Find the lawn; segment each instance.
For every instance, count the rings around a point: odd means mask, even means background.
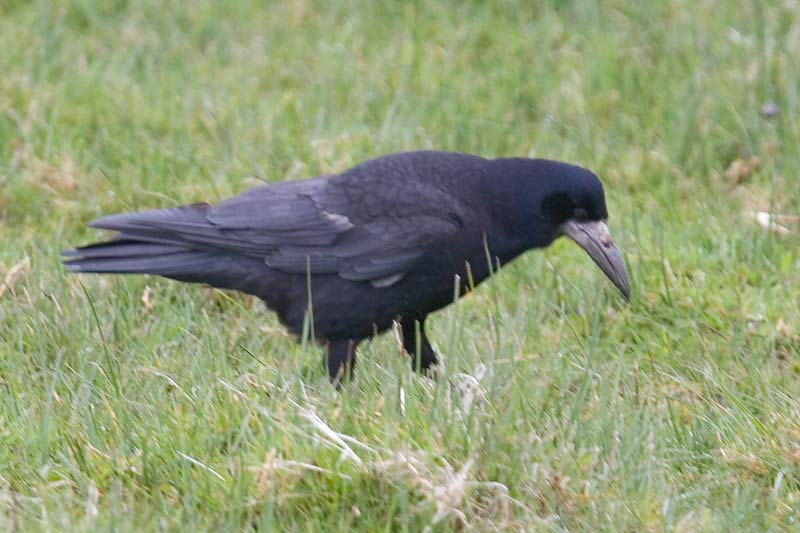
[[[0,530],[224,530],[242,527],[289,530],[444,531],[452,529],[662,531],[797,531],[800,514],[800,222],[800,140],[800,1],[732,2],[728,0],[471,2],[285,2],[4,0],[0,8]],[[486,156],[538,156],[575,162],[596,171],[606,185],[611,229],[627,259],[634,295],[628,305],[582,251],[567,241],[522,256],[472,294],[432,317],[431,334],[445,365],[436,381],[414,375],[392,332],[364,345],[356,378],[339,394],[328,384],[319,347],[292,339],[259,301],[241,295],[149,277],[68,275],[59,263],[58,250],[99,238],[85,223],[102,214],[224,198],[257,183],[327,174],[382,153],[429,148],[470,152]],[[757,211],[786,215],[779,227],[754,218]]]

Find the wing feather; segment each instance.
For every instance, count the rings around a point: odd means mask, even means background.
[[[389,286],[400,280],[425,253],[461,227],[460,207],[450,195],[420,180],[395,176],[384,179],[360,171],[356,168],[343,174],[293,182],[284,182],[258,187],[213,206],[204,204],[104,217],[93,222],[92,226],[119,231],[119,238],[136,239],[155,244],[178,245],[188,248],[232,252],[262,259],[270,267],[291,273],[336,274],[353,281],[371,281],[375,287]]]

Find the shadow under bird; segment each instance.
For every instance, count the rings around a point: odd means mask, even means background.
[[[392,154],[367,161],[338,174],[260,186],[214,205],[201,203],[157,210],[110,215],[94,220],[89,226],[118,232],[111,240],[63,252],[66,267],[73,272],[151,274],[245,292],[260,297],[290,331],[299,335],[307,318],[312,320],[315,336],[326,344],[329,376],[335,384],[353,369],[357,343],[399,322],[403,342],[417,370],[428,371],[438,361],[425,333],[426,315],[453,302],[455,276],[478,285],[492,272],[490,263],[503,265],[529,249],[546,247],[563,234],[582,247],[627,299],[631,293],[624,261],[609,232],[603,187],[595,174],[578,166],[542,159],[512,158],[488,159],[466,154],[430,151]],[[460,283],[462,294],[469,283]]]

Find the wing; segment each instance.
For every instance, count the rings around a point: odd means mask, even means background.
[[[371,282],[375,287],[386,287],[398,282],[431,247],[446,240],[462,226],[461,207],[449,194],[419,180],[347,172],[341,175],[322,177],[294,182],[283,182],[255,188],[216,205],[198,204],[178,208],[108,216],[94,221],[91,226],[117,230],[121,239],[137,239],[152,243],[176,245],[219,252],[231,252],[261,259],[270,267],[294,274],[336,274],[348,280]]]
[[[252,190],[239,197],[226,201],[211,209],[207,218],[212,224],[246,243],[245,248],[259,247],[265,261],[270,267],[296,274],[337,274],[346,279],[371,282],[378,287],[389,286],[399,281],[431,246],[446,239],[461,227],[460,206],[444,192],[416,180],[388,180],[384,178],[345,173],[339,176],[283,184]]]

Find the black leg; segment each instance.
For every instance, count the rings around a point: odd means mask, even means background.
[[[433,367],[438,364],[438,359],[426,336],[424,326],[424,317],[420,320],[409,320],[401,322],[404,350],[411,356],[412,368],[419,372],[429,374],[433,372]]]
[[[338,388],[342,380],[350,376],[353,372],[355,361],[355,354],[356,342],[352,340],[340,340],[330,341],[327,346],[327,362],[330,380]]]

